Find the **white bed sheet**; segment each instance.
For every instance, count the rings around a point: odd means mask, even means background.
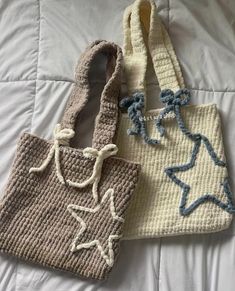
[[[55,124],[59,121],[72,88],[74,78],[73,71],[79,55],[93,39],[107,39],[122,44],[122,13],[133,0],[121,0],[117,1],[105,0],[0,0],[0,190],[3,194],[14,155],[18,136],[25,131],[31,132],[45,138],[50,138]],[[235,270],[235,228],[234,223],[230,229],[220,233],[207,235],[194,235],[157,239],[126,241],[121,242],[121,255],[109,279],[104,282],[93,282],[31,264],[25,263],[6,255],[0,255],[0,291],[77,291],[106,290],[139,291],[233,291]],[[235,133],[235,82],[234,74],[235,52],[235,1],[231,0],[157,0],[160,13],[169,31],[182,67],[187,86],[192,91],[193,103],[217,103],[223,121],[224,138],[232,188],[235,192],[235,153],[234,149]],[[81,144],[87,144],[91,135],[92,122],[84,120],[80,133]],[[157,97],[158,87],[150,82],[149,89],[152,97]],[[100,89],[102,82],[100,76],[93,79],[95,89]],[[94,111],[98,102],[94,98],[90,100],[89,110]]]

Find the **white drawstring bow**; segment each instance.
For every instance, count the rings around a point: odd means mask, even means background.
[[[54,137],[54,143],[49,152],[47,157],[44,161],[40,167],[34,167],[30,168],[29,173],[35,172],[36,173],[44,171],[54,156],[55,157],[56,173],[59,180],[62,184],[66,184],[63,176],[61,172],[60,161],[60,148],[59,150],[60,145],[68,146],[69,144],[69,140],[74,137],[75,133],[74,130],[66,128],[65,129],[61,129],[61,125],[57,124],[55,128],[53,133]]]
[[[83,188],[89,185],[93,184],[92,188],[92,192],[95,202],[98,202],[98,186],[101,176],[102,169],[103,163],[105,159],[112,156],[117,154],[118,149],[115,144],[109,144],[104,146],[101,150],[93,149],[95,148],[88,147],[83,150],[83,155],[88,158],[96,158],[91,177],[84,181],[80,183],[78,182],[74,182],[68,179],[66,182],[70,186],[78,188]],[[54,143],[51,148],[46,159],[45,159],[40,167],[34,167],[30,168],[29,173],[36,173],[44,171],[54,156],[55,159],[56,173],[59,180],[62,184],[65,184],[65,180],[61,172],[60,161],[60,148],[59,150],[60,145],[69,146],[69,140],[74,137],[75,133],[74,130],[66,128],[61,130],[61,125],[57,124],[54,130]]]
[[[118,150],[117,146],[114,144],[109,144],[107,145],[106,145],[99,151],[96,149],[89,147],[85,148],[83,151],[83,155],[88,158],[94,158],[96,159],[91,177],[86,180],[85,181],[80,183],[78,182],[74,182],[70,180],[66,180],[66,181],[70,186],[78,188],[82,188],[88,185],[93,184],[92,189],[93,197],[96,202],[98,202],[98,185],[101,177],[101,173],[104,160],[109,157],[116,155],[116,154]]]

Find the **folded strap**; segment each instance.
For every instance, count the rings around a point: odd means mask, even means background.
[[[184,82],[181,70],[170,39],[168,34],[161,20],[158,15],[155,3],[151,0],[136,0],[133,5],[127,7],[124,13],[123,23],[124,35],[124,60],[127,79],[128,90],[130,94],[137,91],[145,92],[146,82],[145,80],[148,63],[148,59],[151,58],[153,65],[161,90],[170,89],[175,92],[184,87]]]
[[[107,68],[106,72],[107,82],[100,97],[100,109],[96,119],[92,143],[92,147],[99,149],[103,148],[107,144],[112,143],[116,130],[118,114],[118,100],[120,92],[122,67],[122,52],[120,47],[113,43],[105,41],[99,40],[91,44],[82,55],[77,65],[75,79],[75,84],[70,98],[68,102],[61,122],[62,128],[68,128],[75,129],[77,120],[79,115],[86,105],[91,94],[91,84],[89,77],[90,70],[93,63],[98,54],[104,54],[107,59]]]

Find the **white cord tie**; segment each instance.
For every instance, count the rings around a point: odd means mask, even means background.
[[[66,181],[70,186],[78,188],[82,188],[88,185],[93,184],[92,189],[93,197],[96,202],[98,202],[98,184],[100,180],[101,176],[102,168],[104,160],[107,158],[117,154],[118,149],[116,145],[114,144],[109,144],[107,145],[106,145],[99,151],[96,149],[89,147],[85,148],[83,151],[83,155],[88,158],[94,158],[96,159],[91,177],[81,183],[75,182],[70,181],[72,180],[66,180]]]
[[[103,163],[105,159],[112,156],[117,154],[118,149],[115,144],[109,144],[104,146],[101,150],[93,149],[95,148],[88,147],[83,150],[83,155],[88,158],[94,158],[96,159],[91,177],[84,181],[80,183],[71,181],[70,179],[66,180],[67,184],[73,187],[79,188],[83,188],[88,185],[93,184],[92,188],[92,192],[94,200],[98,203],[98,184],[100,180],[101,176],[102,169]],[[59,180],[62,184],[65,184],[65,180],[61,172],[60,159],[60,145],[68,146],[70,139],[74,137],[75,133],[74,130],[66,128],[61,130],[61,125],[57,124],[55,128],[53,133],[54,137],[54,143],[51,148],[46,159],[43,162],[40,167],[31,167],[28,173],[36,173],[43,172],[49,164],[53,157],[55,158],[56,173]]]
[[[66,184],[63,176],[61,172],[60,161],[60,148],[59,150],[60,145],[68,146],[69,144],[70,139],[74,137],[75,133],[74,130],[68,128],[62,129],[60,124],[57,124],[55,128],[53,133],[54,137],[54,143],[50,150],[46,159],[45,159],[40,167],[34,167],[30,168],[29,173],[33,173],[32,172],[36,173],[44,171],[52,159],[55,158],[56,172],[57,176],[59,180],[62,184]]]

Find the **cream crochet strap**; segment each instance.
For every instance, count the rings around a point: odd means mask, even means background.
[[[192,233],[202,233],[219,231],[228,227],[235,212],[235,207],[232,194],[229,185],[222,139],[219,114],[215,105],[186,106],[190,100],[190,93],[184,86],[181,70],[169,37],[157,13],[156,6],[152,0],[136,0],[124,13],[124,59],[130,96],[122,99],[120,103],[121,107],[126,109],[128,115],[122,114],[117,135],[117,143],[119,147],[118,156],[141,163],[141,172],[137,189],[130,206],[124,226],[124,238],[141,238]],[[158,79],[161,91],[159,98],[165,108],[144,112],[146,99],[146,71],[149,63],[150,58]],[[131,136],[126,139],[126,133]]]
[[[92,190],[93,196],[96,202],[98,201],[98,186],[101,176],[103,160],[116,154],[118,150],[117,146],[111,143],[116,130],[117,114],[118,110],[117,105],[121,76],[121,64],[122,56],[121,49],[114,44],[103,41],[96,41],[89,47],[82,56],[76,70],[76,77],[74,90],[68,103],[62,120],[62,124],[57,124],[54,131],[54,142],[46,158],[40,166],[30,168],[29,173],[35,173],[44,171],[54,156],[56,168],[56,173],[59,181],[63,184],[67,183],[70,186],[78,188],[83,188],[88,185],[92,185]],[[85,148],[83,151],[84,156],[90,158],[94,158],[95,162],[92,174],[89,178],[84,181],[75,182],[64,178],[61,171],[60,160],[60,145],[68,146],[71,139],[75,134],[74,130],[76,118],[88,101],[90,87],[88,81],[88,76],[91,63],[97,54],[102,52],[107,55],[108,59],[107,64],[107,77],[108,81],[103,91],[101,98],[100,111],[97,117],[97,119],[93,137],[93,147]]]
[[[124,58],[129,94],[139,91],[145,92],[145,79],[149,56],[151,57],[153,65],[161,90],[170,89],[175,92],[184,87],[184,82],[181,70],[170,39],[166,30],[157,13],[157,9],[154,0],[137,0],[130,6],[126,8],[123,19],[124,41]]]

